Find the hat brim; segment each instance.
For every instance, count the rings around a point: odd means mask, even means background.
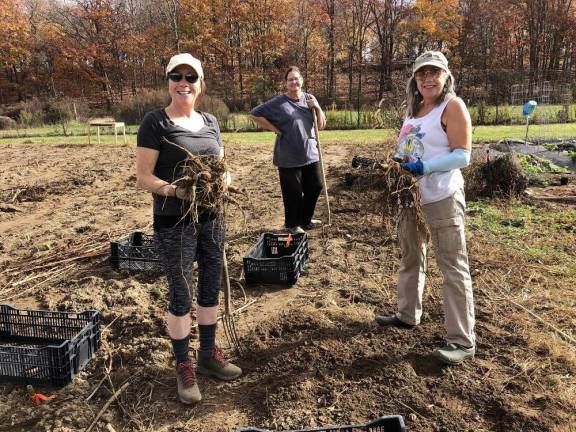
[[[189,63],[185,62],[179,62],[181,63],[177,63],[168,70],[166,72],[166,76],[175,69],[180,66],[185,65],[190,67],[198,74],[200,78],[203,78],[203,74],[199,72],[195,66]]]
[[[450,73],[450,71],[447,66],[442,64],[442,63],[435,61],[428,61],[419,65],[417,69],[413,69],[413,75],[420,69],[425,66],[432,66],[437,67],[443,70],[448,73]]]

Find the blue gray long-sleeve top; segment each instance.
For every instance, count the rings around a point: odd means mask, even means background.
[[[304,166],[319,161],[318,148],[314,129],[312,109],[307,106],[306,97],[315,97],[304,92],[300,99],[296,100],[284,95],[276,96],[253,109],[250,114],[256,117],[264,117],[282,132],[276,138],[274,149],[273,164],[281,168],[290,168]]]

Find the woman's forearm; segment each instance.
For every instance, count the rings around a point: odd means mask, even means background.
[[[175,196],[176,187],[152,174],[144,175],[138,176],[136,184],[137,188],[151,192],[161,196],[170,197]]]
[[[324,129],[326,125],[326,117],[323,111],[320,107],[315,107],[316,116],[317,118],[318,128],[320,129]]]
[[[278,134],[281,133],[280,129],[279,129],[266,119],[266,118],[262,117],[250,116],[251,118],[260,128],[274,132]]]

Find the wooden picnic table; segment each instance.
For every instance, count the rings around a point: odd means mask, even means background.
[[[109,127],[113,128],[114,132],[114,136],[115,144],[117,144],[117,130],[121,128],[122,130],[124,140],[124,144],[126,144],[125,122],[118,122],[114,120],[92,120],[88,122],[88,133],[89,145],[91,141],[91,131],[92,127],[96,127],[97,131],[98,144],[100,144],[100,127]]]

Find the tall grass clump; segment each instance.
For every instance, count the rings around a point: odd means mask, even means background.
[[[217,119],[220,125],[227,124],[230,115],[230,111],[228,107],[224,101],[218,98],[208,95],[203,95],[199,106],[199,110],[213,114]]]
[[[33,97],[32,99],[25,101],[20,104],[20,112],[18,118],[19,123],[24,127],[39,126],[44,124],[44,112],[42,104],[39,99]]]
[[[18,122],[22,127],[30,127],[46,125],[61,125],[65,135],[67,132],[69,123],[74,120],[85,121],[89,116],[89,108],[85,101],[65,97],[57,99],[51,99],[44,101],[35,98],[22,102],[19,107]]]
[[[139,124],[147,112],[166,107],[170,104],[170,97],[168,93],[165,89],[160,89],[152,90],[148,89],[140,92],[134,96],[126,98],[114,106],[113,111],[116,120],[122,121],[128,124]],[[218,119],[219,123],[226,123],[230,114],[228,107],[221,99],[207,95],[203,95],[198,109],[213,114]]]
[[[145,89],[134,96],[125,98],[113,107],[113,112],[116,120],[122,121],[128,124],[139,124],[147,112],[160,108],[166,107],[170,101],[170,97],[166,90]]]

